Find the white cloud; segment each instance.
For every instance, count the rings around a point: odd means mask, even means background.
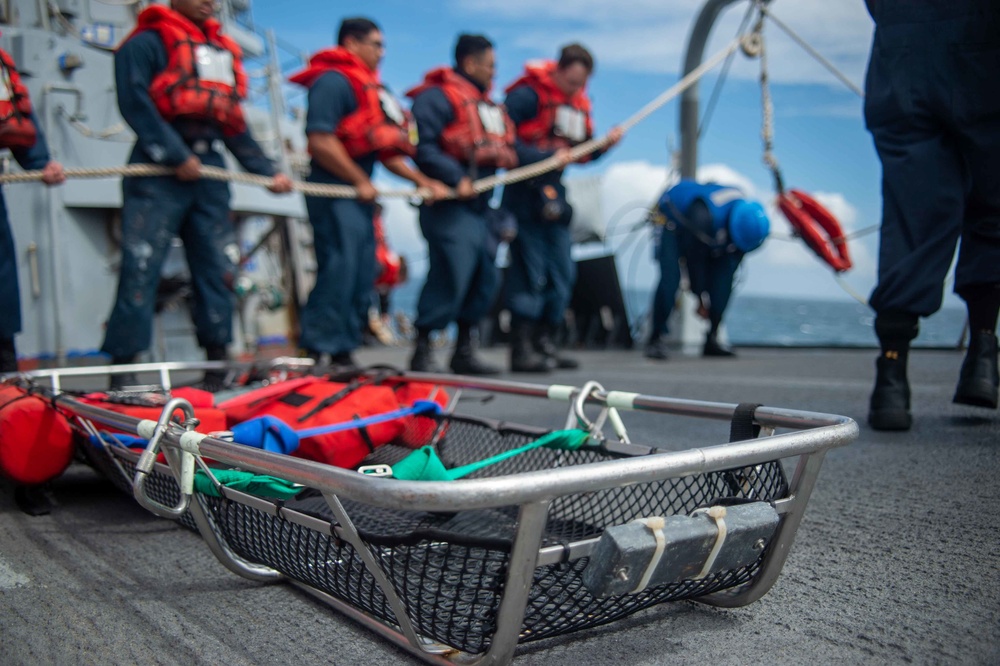
[[[833,272],[799,240],[792,237],[789,225],[775,205],[768,189],[757,185],[749,177],[723,164],[707,164],[698,169],[699,180],[716,182],[740,188],[747,196],[763,202],[771,220],[772,235],[761,249],[749,255],[744,261],[739,291],[744,293],[822,299],[846,299],[849,294],[866,298],[875,282],[877,234],[851,241],[850,247],[854,268],[837,282]],[[591,245],[577,250],[576,257],[612,252],[617,256],[620,280],[625,289],[651,287],[658,278],[658,268],[653,260],[649,227],[642,224],[649,208],[676,178],[667,167],[643,161],[612,163],[601,176],[590,175],[568,179],[571,200],[576,208],[577,221],[596,225],[602,233],[608,227],[605,245]],[[419,230],[417,209],[400,199],[388,199],[383,202],[385,223],[390,245],[407,259],[415,279],[421,279],[426,269],[426,244]],[[813,196],[840,221],[846,234],[857,229],[858,212],[845,195],[833,192],[814,192]],[[376,186],[397,190],[400,182],[390,179],[377,179]]]
[[[674,74],[679,70],[691,26],[704,0],[631,0],[622,4],[602,0],[565,0],[555,3],[539,3],[535,0],[462,0],[453,2],[454,11],[503,20],[522,29],[516,46],[539,52],[539,56],[551,57],[555,45],[578,39],[593,50],[601,68],[651,73]],[[856,83],[861,84],[871,40],[872,22],[861,0],[797,0],[793,2],[774,2],[771,7],[773,14]],[[765,28],[771,80],[780,83],[814,83],[839,85],[833,76],[774,24]],[[740,1],[722,13],[714,27],[705,53],[706,57],[723,47],[736,33],[746,11],[747,4]],[[739,56],[732,66],[731,76],[754,80],[759,74],[758,63]]]
[[[838,284],[832,271],[799,240],[792,237],[790,227],[776,207],[768,189],[758,186],[745,175],[724,164],[707,164],[698,169],[698,179],[737,187],[766,206],[772,223],[772,236],[761,249],[745,258],[740,292],[824,299],[845,299],[854,293],[866,297],[875,280],[876,266],[873,250],[874,235],[850,244],[855,269],[842,278],[844,285]],[[607,223],[608,235],[604,248],[594,247],[579,254],[585,256],[610,250],[616,253],[620,279],[624,288],[650,287],[658,278],[658,268],[653,260],[648,227],[641,224],[650,205],[656,201],[667,185],[675,180],[666,167],[640,161],[611,164],[599,181],[600,201],[596,209],[585,212]],[[856,209],[842,193],[816,192],[813,196],[837,218],[847,233],[856,228],[858,215]],[[595,184],[593,176],[568,180],[572,198],[576,189],[592,190]]]

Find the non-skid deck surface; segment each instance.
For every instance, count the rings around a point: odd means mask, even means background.
[[[593,378],[613,389],[704,400],[739,401],[850,415],[862,423],[860,441],[828,454],[795,545],[776,587],[761,601],[740,610],[718,610],[687,602],[657,607],[603,628],[520,647],[515,664],[553,665],[711,663],[935,663],[996,664],[1000,657],[1000,414],[949,404],[962,355],[957,352],[915,351],[911,364],[915,425],[910,433],[874,433],[863,424],[873,369],[873,351],[745,350],[734,360],[677,357],[655,366],[635,352],[581,352],[582,371],[555,374],[549,380],[578,384]],[[218,564],[197,535],[149,514],[87,468],[75,466],[50,489],[57,506],[49,517],[29,518],[15,509],[10,486],[0,485],[0,664],[317,664],[418,663],[413,658],[287,585],[261,585],[240,579]],[[634,441],[675,449],[725,442],[729,424],[676,417],[625,414]],[[559,428],[563,419],[527,400],[481,402],[469,393],[461,410]],[[364,350],[359,356],[363,362],[406,363],[403,350]],[[507,359],[501,351],[486,351],[486,357],[501,364]]]

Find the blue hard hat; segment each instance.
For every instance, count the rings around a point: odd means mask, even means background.
[[[762,206],[758,202],[740,201],[734,205],[729,217],[729,231],[730,239],[737,248],[744,252],[749,252],[759,247],[768,236],[770,227],[770,222]]]

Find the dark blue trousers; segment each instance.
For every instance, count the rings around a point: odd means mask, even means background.
[[[562,323],[565,311],[571,299],[576,277],[576,267],[571,256],[571,243],[570,224],[572,213],[568,206],[562,219],[550,221],[541,217],[541,200],[534,189],[524,182],[506,187],[502,205],[518,219],[518,234],[510,247],[510,265],[507,271],[506,305],[515,317],[557,326]],[[553,186],[559,188],[564,201],[564,188],[558,180]]]
[[[0,339],[11,339],[21,331],[21,318],[16,250],[9,222],[8,214],[2,193],[0,193]]]
[[[373,207],[353,200],[307,197],[306,202],[313,233],[318,272],[315,285],[301,314],[300,346],[313,351],[334,354],[349,353],[361,345],[363,325],[374,288],[375,274],[375,243],[373,221]]]
[[[939,309],[943,298],[943,284],[959,241],[960,247],[955,276],[955,292],[974,285],[1000,283],[1000,87],[995,83],[1000,65],[1000,11],[990,2],[957,1],[952,3],[900,2],[873,3],[877,27],[866,80],[865,118],[883,167],[883,211],[878,280],[869,302],[877,313],[902,313],[926,317]]]
[[[183,242],[193,288],[193,318],[199,345],[206,348],[225,346],[231,341],[234,300],[232,288],[239,252],[229,211],[230,192],[227,183],[207,180],[182,182],[170,177],[126,178],[123,182],[122,239],[122,259],[117,296],[108,324],[102,351],[116,357],[128,357],[146,350],[151,346],[152,322],[161,271],[173,238],[178,235]],[[220,167],[225,166],[221,154],[211,151],[198,156],[203,164]]]
[[[651,328],[651,340],[668,332],[667,322],[675,304],[680,281],[680,258],[685,260],[692,293],[698,296],[706,293],[709,298],[709,317],[713,331],[719,327],[732,293],[733,279],[743,256],[742,252],[727,252],[709,247],[685,227],[663,227],[657,255],[661,276],[653,298]]]
[[[431,206],[423,206],[420,210],[420,228],[428,244],[429,266],[427,277],[418,302],[418,313],[415,325],[419,330],[441,330],[453,322],[475,325],[489,312],[495,297],[499,280],[494,261],[489,252],[486,219],[479,208],[480,202],[442,202]]]

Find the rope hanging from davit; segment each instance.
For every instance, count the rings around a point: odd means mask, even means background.
[[[771,94],[766,43],[764,35],[764,21],[767,13],[762,5],[759,18],[753,31],[742,42],[743,51],[750,57],[758,56],[760,63],[760,80],[762,111],[763,162],[772,173],[776,194],[776,204],[792,226],[794,235],[800,237],[811,250],[837,273],[845,272],[853,266],[848,247],[841,225],[834,215],[814,198],[802,190],[786,189],[780,165],[774,153],[774,108]]]

